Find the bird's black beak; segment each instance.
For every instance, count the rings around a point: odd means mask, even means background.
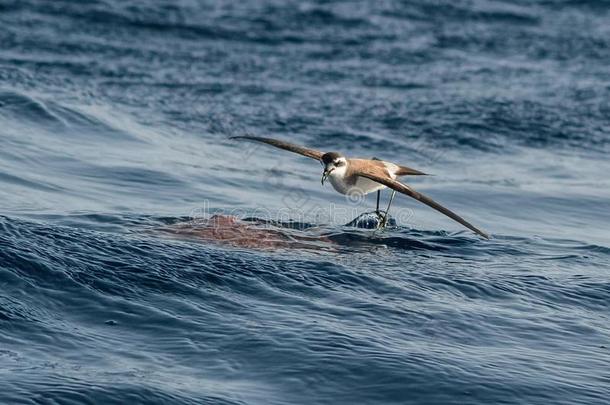
[[[334,169],[335,168],[330,168],[332,169],[325,169],[322,176],[321,181],[321,183],[323,186],[325,181],[329,175]]]

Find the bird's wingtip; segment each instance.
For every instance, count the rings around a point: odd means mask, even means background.
[[[257,136],[242,135],[240,136],[231,136],[227,139],[238,139],[251,140],[260,141],[266,138],[257,137]]]

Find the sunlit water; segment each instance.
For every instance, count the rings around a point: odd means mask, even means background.
[[[605,404],[610,396],[610,69],[610,12],[605,1],[436,1],[278,2],[148,1],[0,1],[0,403],[365,404],[369,403],[488,404]],[[313,160],[258,145],[227,140],[229,136],[248,134],[277,137],[320,149],[396,161],[435,175],[409,182],[493,235],[488,242],[425,206],[403,196],[396,198],[393,215],[398,225],[380,232],[343,226],[360,213],[374,209],[375,196],[350,201],[320,183],[321,166]],[[208,221],[215,215],[228,223],[220,230]]]

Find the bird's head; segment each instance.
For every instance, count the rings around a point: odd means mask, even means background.
[[[323,155],[321,159],[324,166],[324,169],[321,181],[323,186],[325,180],[330,176],[343,176],[347,168],[347,159],[343,156],[338,153],[334,152],[328,152]]]

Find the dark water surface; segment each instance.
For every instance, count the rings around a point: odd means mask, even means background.
[[[610,393],[610,7],[607,1],[268,1],[0,1],[0,403],[344,404],[607,404]],[[396,161],[436,175],[410,183],[494,235],[486,242],[438,213],[403,196],[396,199],[396,227],[381,232],[343,227],[356,214],[372,209],[375,199],[351,202],[320,183],[321,166],[306,158],[226,138],[246,134],[278,137],[321,149]],[[206,221],[215,211],[242,218],[228,236],[207,230]]]

